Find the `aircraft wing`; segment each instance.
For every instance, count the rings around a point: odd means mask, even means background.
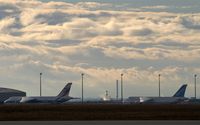
[[[28,103],[39,102],[36,98],[26,97],[24,98],[22,98],[20,102],[21,103]]]

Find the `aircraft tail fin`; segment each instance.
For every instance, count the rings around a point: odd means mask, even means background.
[[[182,85],[178,91],[172,96],[174,97],[184,97],[185,96],[185,92],[186,90],[187,84],[183,84],[185,85]]]
[[[71,87],[72,83],[69,83],[66,85],[65,86],[62,90],[57,96],[58,97],[70,96],[69,95],[69,94]]]

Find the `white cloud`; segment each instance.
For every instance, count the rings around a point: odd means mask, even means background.
[[[87,87],[98,96],[101,92],[105,90],[107,85],[112,88],[114,80],[119,79],[120,73],[124,73],[127,86],[135,85],[135,92],[137,87],[141,87],[143,82],[148,86],[153,86],[157,78],[157,74],[160,73],[163,75],[165,83],[170,83],[164,86],[171,86],[173,82],[177,83],[188,80],[183,73],[189,74],[195,72],[199,73],[192,64],[198,66],[200,50],[199,13],[187,14],[160,12],[155,12],[113,11],[105,8],[113,7],[111,4],[91,2],[68,3],[60,2],[51,2],[45,3],[34,0],[29,1],[25,0],[8,1],[0,0],[0,50],[1,60],[0,64],[2,65],[0,72],[2,76],[0,80],[6,83],[11,82],[10,87],[19,85],[24,89],[30,90],[29,87],[36,85],[39,72],[43,71],[46,76],[46,82],[50,83],[46,90],[51,90],[50,87],[61,89],[66,80],[73,81],[78,88],[80,80],[80,73],[83,72],[86,74]],[[155,6],[156,9],[164,9],[166,6]],[[73,90],[76,95],[80,94],[78,90]],[[33,89],[31,94],[37,94]],[[121,64],[124,62],[130,62],[126,64]],[[163,63],[158,64],[159,60]],[[92,91],[98,88],[96,92]],[[127,93],[131,93],[130,89]],[[49,92],[48,94],[56,94]]]
[[[5,18],[1,20],[0,23],[0,32],[3,33],[9,32],[8,28],[15,23],[15,19],[13,18]]]
[[[163,6],[159,5],[161,6],[145,6],[141,8],[143,9],[166,9],[170,7],[166,6]]]
[[[111,4],[105,3],[89,2],[79,2],[75,5],[82,8],[94,9],[92,8],[96,9],[100,7],[106,7],[104,6],[109,7],[111,7]]]

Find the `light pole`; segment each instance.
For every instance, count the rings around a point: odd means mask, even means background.
[[[83,73],[81,74],[82,78],[82,105],[83,103],[83,78],[84,74]]]
[[[116,80],[116,98],[118,101],[118,80]]]
[[[159,85],[159,98],[160,96],[160,78],[161,74],[158,75]]]
[[[42,87],[41,83],[42,73],[40,73],[40,96],[42,96]]]
[[[194,77],[194,81],[195,87],[194,85],[195,94],[194,92],[195,96],[195,100],[196,98],[196,79],[197,75],[195,73]]]
[[[123,74],[121,74],[121,101],[123,104]]]

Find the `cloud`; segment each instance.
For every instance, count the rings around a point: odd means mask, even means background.
[[[168,6],[164,6],[160,5],[161,6],[148,6],[140,7],[143,9],[165,9],[170,8]]]
[[[134,30],[131,32],[131,35],[136,36],[144,36],[149,35],[153,33],[152,30],[145,28],[144,29],[140,29]]]
[[[15,19],[13,18],[4,18],[4,19],[0,21],[0,31],[1,33],[6,32],[4,33],[9,32],[8,28],[12,26],[15,22]]]
[[[119,48],[114,47],[110,47],[108,48],[104,48],[104,54],[108,56],[114,58],[130,59],[134,59],[155,60],[160,60],[164,59],[175,60],[188,62],[196,60],[199,60],[199,49],[189,50],[177,50],[171,49],[173,50],[167,50],[167,48],[158,48],[154,47],[150,48],[141,49],[129,47],[124,47],[117,49]],[[185,59],[181,58],[184,57]],[[188,60],[185,60],[186,59]]]
[[[195,16],[186,17],[182,17],[180,20],[181,24],[186,27],[186,28],[199,30],[200,29],[200,25],[199,20],[200,20],[199,16],[193,15]]]
[[[52,88],[58,88],[56,92],[63,87],[66,81],[70,81],[74,82],[74,88],[79,87],[80,79],[80,73],[85,72],[88,90],[88,97],[90,91],[98,95],[108,88],[113,88],[116,79],[119,79],[121,73],[125,74],[125,78],[128,89],[133,84],[137,93],[133,93],[138,95],[137,87],[142,87],[143,82],[147,86],[152,87],[157,79],[157,74],[162,73],[164,79],[164,83],[170,83],[163,86],[167,87],[172,86],[172,82],[177,84],[180,82],[188,81],[187,75],[194,72],[199,72],[192,64],[198,67],[200,49],[199,38],[199,13],[190,14],[161,12],[148,12],[129,10],[130,8],[122,11],[112,10],[113,5],[109,3],[85,2],[74,3],[60,2],[48,2],[46,3],[35,0],[30,1],[26,0],[6,1],[0,0],[0,50],[1,60],[0,64],[2,65],[0,72],[1,76],[1,81],[5,82],[4,85],[26,89],[32,94],[37,95],[36,91],[29,89],[37,85],[38,73],[43,72],[47,84],[45,90],[48,91],[45,95],[52,95],[57,93],[51,93]],[[155,6],[156,9],[164,9],[166,6]],[[75,96],[80,94],[78,90],[73,89]],[[130,95],[132,90],[126,91]],[[144,94],[154,94],[152,92]]]
[[[102,7],[111,7],[112,5],[107,3],[103,3],[91,2],[79,2],[75,5],[82,8],[93,9],[100,9]]]

